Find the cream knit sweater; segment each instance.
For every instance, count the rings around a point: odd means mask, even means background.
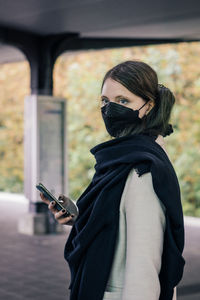
[[[150,172],[139,176],[133,168],[128,175],[121,199],[120,206],[119,232],[118,233],[112,267],[106,289],[102,300],[158,300],[160,293],[160,285],[158,276],[161,266],[161,259],[163,248],[163,242],[165,227],[165,207],[157,196],[153,188],[152,181],[152,177]],[[163,137],[160,135],[156,141],[162,146],[165,151]],[[176,289],[175,287],[173,300],[176,300]]]

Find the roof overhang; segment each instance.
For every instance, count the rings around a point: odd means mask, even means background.
[[[132,41],[132,46],[137,45],[141,45],[154,43],[186,41],[195,41],[200,39],[200,2],[196,0],[186,1],[174,1],[170,0],[166,1],[155,0],[151,1],[147,0],[136,1],[130,0],[75,0],[71,1],[61,0],[53,1],[55,0],[20,0],[16,1],[10,0],[0,0],[0,62],[17,61],[25,59],[24,54],[11,45],[5,44],[5,30],[23,31],[31,35],[47,36],[50,35],[75,34],[83,42],[79,43],[80,49],[86,49],[112,47],[130,46]],[[94,46],[98,43],[98,47]],[[71,50],[79,50],[77,48]],[[88,43],[83,41],[89,41]]]

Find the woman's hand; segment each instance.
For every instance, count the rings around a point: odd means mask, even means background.
[[[73,219],[74,215],[69,216],[67,217],[65,216],[66,212],[66,209],[64,212],[63,210],[59,211],[55,208],[55,201],[51,201],[51,202],[46,198],[42,192],[41,191],[40,196],[43,202],[47,204],[49,209],[53,214],[58,223],[62,224],[63,225],[72,225],[74,224]],[[63,197],[63,194],[62,196],[62,204],[66,203],[67,197]]]

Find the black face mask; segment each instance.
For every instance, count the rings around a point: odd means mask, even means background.
[[[139,110],[144,107],[149,100],[141,106],[138,110],[134,110],[130,108],[124,106],[120,104],[118,104],[114,102],[110,102],[102,107],[101,106],[101,111],[102,115],[106,128],[108,132],[111,136],[116,137],[119,133],[125,129],[127,125],[135,125],[139,124],[143,121],[142,120],[139,116]]]

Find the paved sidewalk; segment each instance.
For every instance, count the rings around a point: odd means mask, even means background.
[[[41,300],[45,299],[52,300],[65,300],[69,299],[69,294],[68,289],[70,277],[69,269],[63,255],[64,251],[64,245],[68,235],[69,234],[30,236],[21,234],[17,232],[17,221],[23,213],[27,211],[27,205],[24,203],[19,203],[8,201],[7,202],[0,200],[0,212],[1,210],[0,224],[0,300],[29,300],[27,299]],[[71,226],[64,226],[71,230]]]
[[[64,259],[63,253],[66,240],[71,229],[71,226],[66,226],[66,233],[57,235],[29,236],[21,234],[17,232],[17,222],[21,215],[27,211],[27,205],[25,201],[21,200],[13,195],[13,198],[6,197],[2,200],[2,193],[0,193],[0,212],[1,210],[0,224],[0,300],[41,300],[45,299],[52,300],[65,300],[69,299],[69,292],[68,288],[70,279],[69,269],[67,263]],[[200,300],[200,279],[199,275],[200,271],[200,220],[196,218],[185,217],[186,243],[184,254],[186,261],[185,269],[183,278],[177,289],[178,300]],[[84,299],[87,300],[96,300],[94,299]]]

